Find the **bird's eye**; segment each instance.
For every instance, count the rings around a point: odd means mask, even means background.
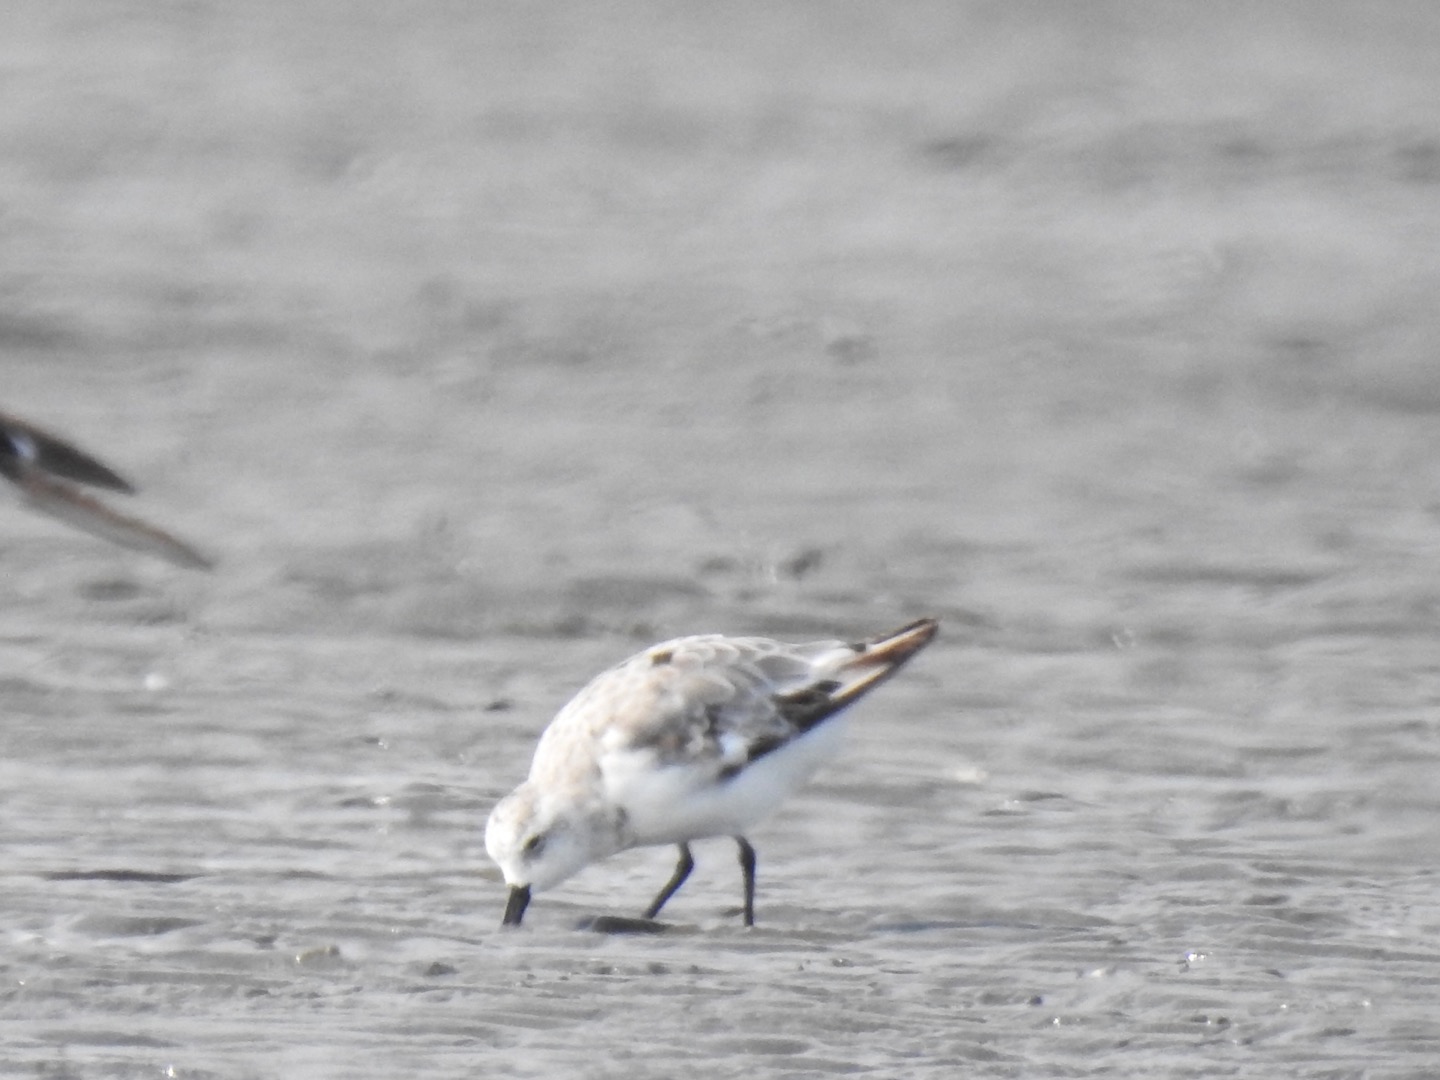
[[[522,854],[529,856],[534,856],[539,854],[544,848],[546,839],[543,834],[536,834],[528,839],[522,847]]]

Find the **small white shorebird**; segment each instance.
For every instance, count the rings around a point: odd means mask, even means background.
[[[78,488],[79,483],[130,495],[136,489],[124,478],[92,456],[60,438],[14,416],[0,412],[0,475],[17,485],[30,506],[85,531],[119,545],[149,553],[188,569],[211,569],[211,559],[177,537],[138,518],[120,514]]]
[[[644,914],[653,919],[694,868],[689,841],[728,834],[737,841],[744,878],[744,923],[754,924],[755,851],[742,833],[770,813],[837,748],[840,726],[835,715],[889,677],[934,637],[939,623],[927,617],[867,643],[824,641],[794,645],[756,637],[692,636],[655,645],[595,678],[558,713],[539,739],[528,779],[493,808],[486,828],[486,848],[511,887],[502,925],[519,926],[533,893],[555,886],[590,864],[635,846],[678,844],[679,858],[675,871]]]

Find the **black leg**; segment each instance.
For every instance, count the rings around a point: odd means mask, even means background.
[[[739,848],[739,859],[743,874],[744,890],[744,924],[748,927],[754,926],[754,903],[756,854],[753,848],[744,837],[736,836],[736,840]]]
[[[652,920],[688,877],[694,866],[694,862],[688,844],[681,842],[678,846],[680,856],[672,876],[646,911],[644,917]]]

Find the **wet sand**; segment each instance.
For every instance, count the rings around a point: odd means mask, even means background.
[[[1148,5],[986,4],[684,9],[607,5],[285,9],[17,7],[0,16],[3,407],[73,437],[140,483],[134,508],[219,556],[215,574],[187,573],[0,505],[0,800],[6,820],[0,1046],[14,1075],[249,1077],[1089,1076],[1422,1077],[1439,1055],[1436,867],[1440,436],[1438,17],[1427,7],[1326,3],[1185,14]],[[544,722],[589,676],[652,640],[710,630],[792,637],[868,635],[926,613],[943,619],[942,638],[854,714],[844,755],[752,838],[760,854],[756,929],[738,927],[739,875],[729,841],[707,842],[661,936],[603,936],[574,929],[588,915],[636,915],[671,869],[669,849],[620,855],[537,900],[521,933],[499,931],[504,891],[480,839],[488,808],[521,777]]]

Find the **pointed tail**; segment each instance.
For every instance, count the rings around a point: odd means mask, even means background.
[[[842,659],[829,677],[823,678],[809,686],[776,699],[784,716],[803,731],[807,731],[844,708],[892,676],[933,639],[939,628],[938,619],[924,618],[869,641],[848,645],[853,655]]]

